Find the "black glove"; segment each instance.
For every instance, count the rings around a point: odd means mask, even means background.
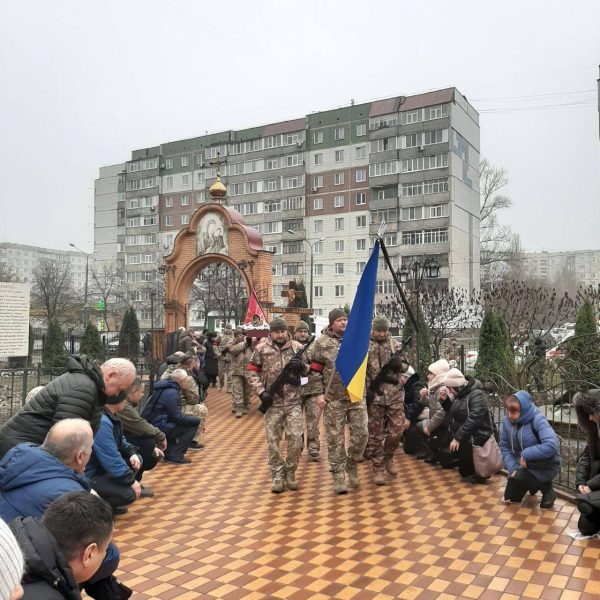
[[[261,404],[258,409],[262,414],[266,413],[273,403],[273,399],[271,395],[268,391],[264,391],[259,395],[260,401],[261,399]]]
[[[397,355],[393,357],[392,357],[389,362],[388,364],[389,368],[395,372],[401,372],[405,370],[403,364],[404,366],[404,361],[403,361],[401,356]]]
[[[288,361],[287,365],[289,370],[295,372],[300,372],[304,369],[304,363],[301,358],[293,357]]]

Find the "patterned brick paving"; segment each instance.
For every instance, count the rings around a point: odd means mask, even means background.
[[[192,466],[161,465],[146,477],[157,493],[155,498],[141,500],[116,522],[116,540],[123,554],[120,577],[136,591],[133,598],[172,600],[220,599],[362,600],[479,598],[485,600],[532,598],[571,600],[592,600],[600,596],[600,542],[593,540],[576,542],[566,535],[566,529],[576,527],[576,508],[560,499],[553,510],[541,511],[530,498],[524,507],[501,504],[502,477],[496,477],[489,485],[472,487],[460,482],[457,473],[433,468],[400,453],[401,475],[387,486],[374,487],[366,464],[361,465],[361,488],[342,497],[333,494],[326,462],[308,463],[304,454],[298,472],[300,490],[276,496],[271,493],[267,468],[262,416],[254,408],[245,419],[232,418],[229,395],[211,390],[207,403],[210,411],[205,451],[187,454],[194,460]]]

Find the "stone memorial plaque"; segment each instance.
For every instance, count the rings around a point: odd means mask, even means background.
[[[19,283],[0,282],[0,356],[8,356],[19,357],[28,355],[29,331],[30,284]]]

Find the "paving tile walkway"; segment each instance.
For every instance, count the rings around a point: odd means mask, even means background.
[[[232,418],[229,395],[211,390],[207,402],[210,413],[203,451],[188,454],[194,462],[190,466],[160,465],[146,479],[156,489],[156,498],[139,500],[125,516],[118,517],[115,537],[123,555],[119,576],[135,590],[134,599],[188,600],[215,599],[361,600],[426,599],[449,600],[470,598],[488,600],[531,598],[549,600],[591,600],[600,597],[600,541],[573,541],[565,532],[576,527],[577,510],[570,503],[558,500],[553,510],[541,511],[531,497],[523,507],[501,504],[502,478],[498,476],[486,486],[471,486],[461,483],[456,472],[428,466],[399,452],[400,476],[385,486],[374,486],[367,464],[360,465],[361,488],[343,497],[333,494],[327,463],[308,463],[304,453],[298,471],[299,491],[275,495],[270,492],[262,416],[254,408],[244,419]]]

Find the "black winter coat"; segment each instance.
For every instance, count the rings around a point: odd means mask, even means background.
[[[583,452],[578,460],[575,482],[576,489],[581,485],[586,485],[593,491],[600,489],[600,445],[598,425],[596,423],[589,421],[589,415],[593,414],[600,417],[600,390],[592,390],[587,393],[579,393],[575,396],[574,401],[577,413],[579,424],[583,424],[583,428],[587,430],[587,438],[588,442]]]
[[[204,371],[207,376],[214,376],[218,375],[218,358],[215,352],[214,347],[211,340],[207,340],[204,345],[206,349],[205,357],[205,364]]]
[[[25,559],[25,571],[22,581],[24,592],[23,600],[81,600],[81,595],[68,562],[62,554],[55,539],[41,523],[31,517],[23,518],[19,517],[11,522],[10,526],[23,552]]]
[[[453,438],[460,442],[464,440],[468,440],[476,445],[481,446],[487,441],[492,434],[490,415],[485,392],[482,383],[478,380],[469,378],[466,384],[459,391],[451,406],[451,424],[450,428]]]
[[[419,380],[419,373],[413,373],[404,386],[404,409],[406,418],[411,422],[411,424],[415,423],[425,407],[420,401],[420,390],[426,387],[424,383]]]
[[[72,355],[67,358],[66,372],[48,384],[0,428],[0,459],[6,452],[19,443],[26,442],[41,445],[47,433],[54,423],[65,418],[82,418],[90,422],[94,433],[98,430],[103,406],[106,400],[103,379],[98,362],[84,355]]]

